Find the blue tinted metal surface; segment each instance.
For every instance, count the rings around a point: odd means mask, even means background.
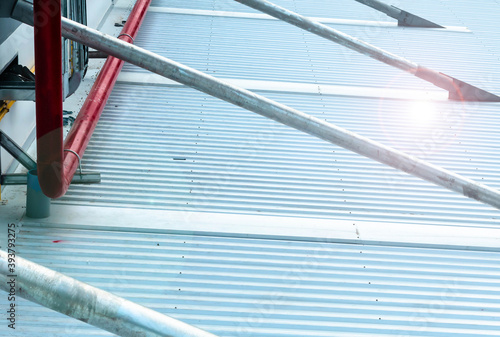
[[[375,163],[189,89],[122,85],[116,87],[84,160],[88,168],[104,172],[101,186],[74,186],[61,203],[71,203],[184,210],[314,217],[453,225],[458,223],[476,226],[496,226],[498,215],[495,210]],[[222,78],[246,79],[372,87],[430,90],[430,85],[397,70],[278,21],[159,13],[150,12],[136,43],[141,46]],[[496,132],[499,121],[497,104],[374,99],[358,96],[340,97],[317,94],[280,94],[277,86],[275,93],[264,92],[271,98],[439,165],[495,187],[500,187],[497,171],[499,141]],[[483,41],[485,34],[409,28],[388,28],[344,25],[341,30],[415,61],[497,93],[496,84],[500,68],[495,66],[498,54],[488,53]],[[204,2],[190,2],[187,8],[237,11],[247,8],[230,1]],[[328,9],[337,3],[322,6],[289,1],[278,4],[310,9],[309,15],[326,16],[335,14]],[[442,24],[467,25],[467,21],[451,21],[449,3],[433,3],[436,16],[443,14]],[[341,6],[342,10],[356,11],[367,7],[350,0]],[[180,1],[156,1],[153,6],[179,7]],[[418,15],[423,15],[415,5],[404,7]],[[124,71],[144,73],[140,68],[126,66]]]
[[[276,20],[245,19],[157,13],[149,13],[143,28],[136,40],[138,45],[162,55],[218,77],[287,81],[305,83],[319,83],[387,87],[391,79],[398,79],[398,87],[415,88],[435,88],[435,87],[400,71],[328,41]],[[380,27],[371,27],[367,29],[379,31],[377,39],[367,41],[397,54],[401,51],[393,44],[392,37],[380,33]],[[351,27],[341,26],[345,32],[356,36],[367,27]],[[126,66],[124,71],[146,71],[133,66]],[[161,24],[164,28],[159,33],[157,26]],[[380,76],[384,76],[387,80],[381,81]]]
[[[19,252],[24,257],[73,277],[221,336],[434,336],[457,336],[461,337],[494,336],[500,330],[498,301],[500,297],[499,253],[489,253],[407,248],[229,238],[98,231],[24,227],[18,237]],[[25,301],[18,304],[22,311],[20,319],[31,324],[18,324],[24,337],[42,331],[51,336],[105,336],[109,334]],[[0,305],[4,306],[5,296],[0,296]]]
[[[470,225],[495,226],[498,212],[491,208],[416,179],[350,152],[326,143],[190,89],[124,85],[117,85],[84,159],[84,168],[102,171],[102,183],[97,186],[73,186],[65,197],[57,202],[184,210],[335,218],[342,219],[397,221],[453,225],[459,223]],[[401,100],[376,100],[364,98],[266,93],[271,98],[379,141],[420,156],[431,162],[493,186],[499,186],[500,182],[494,165],[497,155],[498,139],[488,136],[496,134],[495,117],[495,104],[485,105],[473,114],[461,115],[462,103],[418,103]],[[421,108],[429,109],[431,115],[423,116],[417,111]],[[426,122],[434,126],[427,129]]]
[[[145,218],[134,233],[128,233],[115,222],[116,231],[93,231],[90,226],[98,220],[89,213],[89,230],[25,226],[19,235],[20,253],[29,259],[222,336],[381,336],[456,337],[497,336],[499,329],[500,274],[498,253],[419,248],[369,246],[327,243],[155,234],[145,233],[140,227],[158,219]],[[310,218],[313,229],[317,218],[340,221],[447,225],[453,234],[454,226],[498,227],[498,211],[386,167],[190,89],[176,86],[117,84],[83,160],[84,168],[102,172],[102,184],[89,186],[74,185],[58,204],[109,206],[136,209],[158,209],[274,216],[284,229],[292,217]],[[391,91],[404,88],[419,92],[436,90],[420,80],[275,20],[149,13],[136,44],[221,78],[287,82],[294,84],[342,85],[352,89],[353,95],[340,96],[318,93],[286,93],[279,85],[258,93],[499,189],[500,140],[498,132],[500,105],[492,103],[470,103],[371,98],[362,92],[373,87]],[[474,11],[470,1],[386,1],[444,26],[467,26],[472,32],[350,25],[332,25],[373,44],[497,94],[500,72],[500,35],[496,29],[500,8],[497,1],[474,2]],[[20,302],[22,336],[39,336],[39,330],[50,336],[103,336],[108,334],[26,302]],[[387,21],[387,17],[353,1],[280,1],[275,2],[305,15],[328,18]],[[256,13],[233,1],[196,1],[154,0],[152,6]],[[123,71],[148,79],[143,70],[127,65]],[[0,295],[0,307],[4,307],[5,297]]]

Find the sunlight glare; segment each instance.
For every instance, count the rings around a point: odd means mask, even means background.
[[[437,117],[437,112],[435,106],[429,101],[417,101],[413,102],[410,108],[410,115],[412,122],[420,126],[427,126],[433,123],[433,122]]]

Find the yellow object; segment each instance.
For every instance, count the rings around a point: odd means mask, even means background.
[[[0,101],[0,121],[2,120],[9,111],[12,106],[14,105],[15,101]],[[34,66],[30,69],[34,74],[35,70],[35,66]]]
[[[0,101],[0,122],[10,110],[16,101]],[[35,66],[34,66],[30,69],[34,74],[35,68]],[[1,187],[2,187],[0,183],[0,202],[1,200]],[[1,173],[1,168],[0,170],[0,175]]]
[[[0,101],[0,121],[2,120],[4,116],[8,113],[10,109],[13,105],[16,102],[14,101]]]
[[[14,101],[0,101],[0,121],[2,120],[4,116],[8,113],[10,109],[13,105],[16,102]],[[0,184],[0,202],[1,200],[1,193],[2,187],[0,182]],[[1,175],[1,171],[0,173]]]
[[[0,121],[2,120],[4,116],[8,113],[10,109],[13,105],[16,102],[14,101],[0,101]],[[0,202],[1,200],[1,193],[2,187],[0,182],[0,184]],[[1,171],[0,173],[1,175]]]

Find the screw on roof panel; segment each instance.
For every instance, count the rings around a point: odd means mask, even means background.
[[[469,101],[500,102],[500,97],[496,95],[447,75],[422,66],[416,63],[372,45],[349,35],[289,10],[264,0],[234,0],[240,3],[260,11],[334,42],[377,60],[402,70],[427,81],[449,92],[449,99],[456,100]]]
[[[380,1],[376,0],[354,0],[360,3],[375,9],[382,12],[391,17],[398,20],[398,26],[414,27],[431,28],[446,28],[442,26],[427,20],[423,18],[403,10],[391,5],[388,5]]]

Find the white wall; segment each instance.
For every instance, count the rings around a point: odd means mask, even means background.
[[[0,129],[6,133],[20,145],[26,144],[33,132],[35,125],[35,107],[33,102],[16,102],[8,113],[0,123]],[[4,43],[0,44],[0,69],[7,64],[18,54],[19,58],[19,63],[31,68],[34,64],[33,29],[23,23]],[[105,16],[112,5],[112,0],[87,0],[88,25],[93,28],[97,28],[102,20]],[[1,151],[1,172],[6,173],[13,163],[13,159],[3,148]]]
[[[33,102],[16,102],[0,123],[0,129],[6,133],[20,145],[24,145],[33,131],[35,124],[35,111]],[[34,64],[33,29],[28,26],[23,24],[3,43],[0,46],[0,67],[5,64],[10,62],[17,54],[19,58],[19,63],[31,68]],[[2,162],[1,166],[2,172],[6,172],[13,162],[13,158],[2,148],[1,156]]]
[[[87,0],[87,22],[89,27],[93,28],[97,28],[111,6],[112,4],[112,0]]]

